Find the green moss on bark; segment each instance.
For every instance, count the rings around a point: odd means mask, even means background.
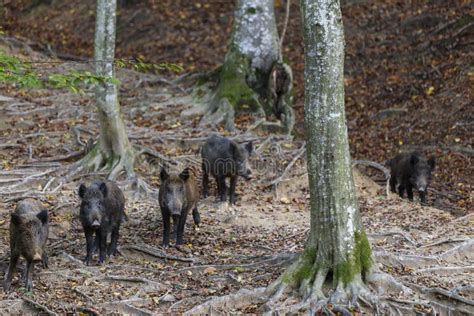
[[[312,272],[316,255],[315,249],[305,249],[298,260],[295,269],[289,269],[283,274],[282,279],[283,282],[289,284],[299,284],[302,280],[313,277]]]
[[[367,236],[364,232],[356,232],[354,237],[355,239],[355,246],[353,254],[349,256],[349,260],[343,262],[336,265],[334,269],[334,278],[335,282],[342,280],[344,284],[348,284],[353,280],[355,275],[359,273],[365,273],[370,267],[372,263],[371,258],[372,252]]]
[[[219,80],[219,84],[217,90],[217,96],[220,100],[226,98],[236,111],[245,110],[255,112],[260,109],[260,104],[258,100],[258,96],[254,90],[248,86],[246,78],[251,72],[249,59],[245,55],[234,52],[228,55],[222,68]]]

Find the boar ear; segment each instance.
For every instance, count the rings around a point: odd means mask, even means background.
[[[81,199],[83,198],[86,191],[86,186],[83,184],[81,184],[79,188],[79,189],[78,193]]]
[[[169,176],[165,168],[166,167],[162,167],[160,173],[160,180],[163,181],[167,180],[169,177]]]
[[[417,164],[419,160],[419,157],[416,155],[412,154],[410,160],[411,165],[413,165],[413,166]]]
[[[108,189],[106,183],[104,182],[102,182],[99,187],[99,189],[102,193],[104,197],[106,197],[108,193]]]
[[[15,225],[20,225],[22,221],[20,216],[18,214],[14,213],[12,213],[11,216],[11,222]]]
[[[189,167],[186,167],[180,174],[179,176],[182,180],[187,181],[189,179],[190,175],[190,171]]]
[[[43,210],[36,215],[38,219],[40,219],[43,224],[46,224],[48,221],[48,212],[45,208],[45,210]]]
[[[251,155],[251,154],[253,150],[253,144],[251,140],[250,142],[249,142],[245,145],[245,149],[246,149],[249,155]]]
[[[429,166],[430,166],[432,172],[435,168],[435,157],[431,156],[433,157],[430,157],[428,161],[427,161]]]
[[[230,145],[230,152],[233,158],[234,157],[238,154],[239,149],[237,144],[233,142],[231,142]]]

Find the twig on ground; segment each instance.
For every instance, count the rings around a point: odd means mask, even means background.
[[[61,252],[61,253],[64,257],[73,262],[77,264],[77,265],[84,266],[84,263],[80,260],[69,254],[64,251]]]
[[[88,295],[84,293],[78,289],[76,288],[78,287],[74,287],[72,288],[73,292],[74,292],[87,299],[88,301],[93,303],[94,301],[94,299]]]
[[[86,150],[84,149],[76,152],[72,152],[71,154],[55,157],[50,157],[42,159],[34,159],[36,160],[29,159],[29,162],[27,163],[38,163],[55,162],[64,161],[76,158],[79,158],[85,155],[86,154]]]
[[[203,270],[207,268],[211,267],[224,270],[229,269],[240,268],[244,268],[248,269],[258,267],[264,265],[268,265],[277,266],[286,264],[298,256],[298,254],[288,253],[283,254],[278,254],[274,256],[268,257],[262,260],[250,263],[240,264],[221,264],[201,265],[197,265],[185,268],[179,269],[179,271],[192,270]]]
[[[212,298],[205,302],[192,308],[192,309],[187,311],[184,315],[207,314],[212,314],[211,310],[215,308],[219,308],[228,305],[232,306],[235,308],[237,308],[260,302],[264,296],[265,288],[262,287],[250,290],[243,288],[236,293],[231,294],[224,296]]]
[[[390,192],[389,188],[390,174],[390,170],[389,170],[382,165],[378,163],[373,161],[363,160],[353,160],[352,162],[352,166],[354,167],[358,165],[363,165],[374,168],[378,170],[383,172],[386,182],[386,196],[388,197]]]
[[[413,245],[416,246],[418,245],[414,240],[409,237],[407,233],[400,231],[393,231],[389,232],[373,233],[372,233],[368,235],[371,236],[375,237],[386,236],[399,235],[406,239],[408,241]]]
[[[446,266],[448,267],[434,267],[416,270],[412,272],[415,273],[424,273],[443,272],[452,273],[456,272],[463,273],[474,273],[474,266],[458,266],[452,267]]]
[[[9,148],[23,148],[23,146],[19,144],[10,144],[6,143],[4,144],[0,144],[0,149]]]
[[[305,144],[301,146],[301,147],[297,152],[297,153],[290,163],[288,164],[281,175],[277,178],[267,183],[265,183],[265,186],[277,186],[280,182],[284,181],[283,180],[286,176],[288,172],[296,162],[306,151],[306,146]]]
[[[149,280],[143,279],[145,278],[133,277],[127,277],[115,276],[112,275],[104,277],[104,280],[113,281],[131,282],[134,283],[149,283]]]
[[[96,311],[96,310],[89,307],[81,306],[72,306],[72,308],[73,310],[81,312],[85,314],[100,315],[100,312]]]
[[[48,181],[44,187],[42,191],[42,193],[45,193],[46,191],[54,180],[57,178],[55,177],[51,177]]]
[[[420,246],[419,248],[424,248],[431,247],[447,243],[451,243],[462,242],[469,240],[469,238],[454,238],[450,237],[446,239],[445,239],[435,242]]]
[[[58,315],[58,314],[52,311],[47,307],[35,301],[24,296],[23,295],[22,300],[23,300],[31,305],[37,309],[49,315]]]
[[[445,297],[449,299],[450,300],[456,300],[467,305],[474,306],[474,300],[469,299],[461,296],[454,292],[451,292],[441,288],[429,288],[412,284],[412,286],[419,289],[422,293],[429,294],[440,295]]]
[[[134,146],[138,151],[138,155],[142,154],[146,154],[156,158],[160,159],[162,163],[165,162],[175,165],[177,164],[174,160],[159,153],[148,147],[137,145],[135,146]]]
[[[131,245],[128,245],[121,247],[121,249],[135,251],[143,253],[157,258],[164,259],[173,260],[177,261],[194,263],[197,260],[194,258],[188,258],[178,257],[170,255],[168,255],[162,252],[157,249],[150,249],[150,247],[146,247],[146,248],[138,246]]]

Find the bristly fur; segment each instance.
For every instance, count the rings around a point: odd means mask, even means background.
[[[32,282],[33,264],[36,257],[40,257],[44,268],[48,268],[48,257],[45,250],[45,246],[48,238],[49,227],[48,220],[48,211],[44,209],[38,201],[31,199],[19,201],[15,210],[11,215],[10,230],[10,247],[11,255],[9,267],[5,275],[4,286],[5,291],[9,290],[12,278],[15,271],[17,262],[20,256],[24,257],[27,262],[26,271],[26,286],[27,290],[32,290]]]

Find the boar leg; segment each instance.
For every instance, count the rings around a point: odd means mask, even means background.
[[[195,207],[192,212],[193,218],[195,225],[199,225],[201,221],[199,212],[198,211],[197,207]]]
[[[118,225],[112,229],[111,238],[111,242],[108,249],[108,253],[109,257],[111,255],[116,256],[117,254],[117,245],[119,236],[119,232],[120,226]]]
[[[235,204],[236,199],[235,194],[236,185],[238,177],[237,175],[233,175],[235,176],[231,176],[230,183],[230,204]]]
[[[413,186],[409,184],[406,189],[407,191],[407,195],[409,200],[412,201],[413,201]]]
[[[178,224],[177,231],[176,246],[182,245],[184,243],[183,240],[185,224],[187,216],[186,215],[188,214],[182,214],[184,215],[180,216]]]
[[[49,267],[49,263],[48,256],[45,250],[43,250],[42,261],[42,265],[43,269],[48,269]]]
[[[4,284],[4,291],[7,292],[10,288],[12,280],[13,274],[15,273],[16,267],[19,257],[19,255],[15,254],[12,253],[8,269],[5,275]]]
[[[101,227],[100,229],[96,231],[96,234],[100,234],[99,253],[99,264],[101,264],[105,263],[106,256],[107,250],[107,231],[106,229]]]
[[[218,188],[220,199],[221,202],[225,202],[226,198],[226,193],[227,189],[225,180],[225,176],[219,176],[215,179],[217,180]]]
[[[92,246],[91,253],[92,251],[92,255],[98,251],[100,247],[100,235],[96,233],[95,236],[94,242]]]
[[[162,212],[163,226],[163,240],[162,244],[164,247],[168,247],[169,246],[170,232],[170,217],[168,213]]]
[[[94,231],[90,229],[84,229],[86,241],[86,250],[87,252],[85,260],[84,259],[85,264],[89,266],[91,262],[94,246],[94,235],[93,237]],[[97,233],[96,231],[96,237],[97,235],[98,231]]]
[[[399,195],[402,199],[404,195],[405,188],[402,184],[400,184],[398,189],[399,193]]]
[[[422,205],[426,205],[426,193],[424,192],[419,192],[420,200]]]
[[[205,163],[202,164],[203,174],[202,184],[203,186],[203,197],[205,198],[209,195],[208,191],[209,175],[209,171],[208,171]]]
[[[396,193],[396,184],[397,182],[394,176],[393,175],[390,179],[389,183],[390,183],[391,192]]]
[[[180,220],[179,219],[180,217],[177,218],[173,217],[173,231],[172,238],[175,242],[177,239],[179,223]]]
[[[34,263],[31,259],[31,261],[27,261],[26,266],[26,289],[27,291],[31,291],[33,287],[32,278],[32,276],[34,268]]]

